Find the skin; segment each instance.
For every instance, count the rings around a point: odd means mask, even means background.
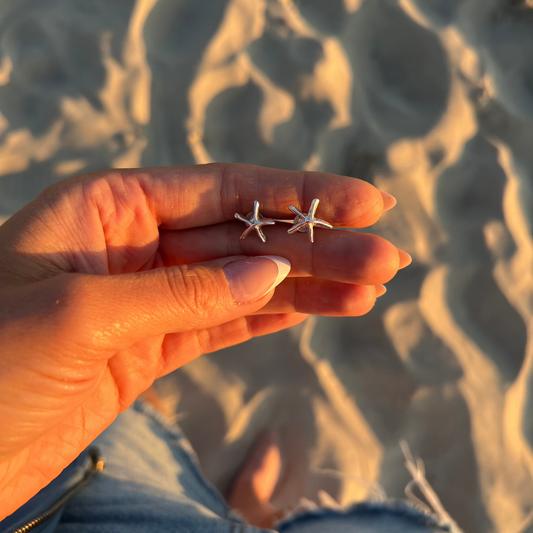
[[[295,325],[309,314],[356,316],[368,312],[383,289],[379,287],[410,262],[408,255],[378,236],[317,229],[313,246],[304,234],[288,235],[282,225],[266,228],[267,244],[252,236],[239,242],[243,225],[233,219],[236,212],[246,214],[259,198],[264,216],[286,218],[290,204],[305,212],[314,198],[320,198],[319,216],[337,227],[364,227],[373,224],[395,201],[364,181],[327,174],[283,171],[246,165],[217,164],[200,166],[108,171],[76,177],[54,185],[0,227],[0,417],[3,427],[0,437],[0,520],[12,513],[51,481],[125,409],[158,378],[203,354]],[[235,304],[221,268],[227,263],[249,255],[283,255],[293,264],[290,276],[274,291],[254,302]]]
[[[273,528],[275,522],[283,518],[285,513],[277,509],[271,504],[271,500],[278,484],[282,468],[282,456],[279,444],[278,433],[274,430],[270,430],[260,434],[236,479],[227,498],[229,505],[243,517],[248,524],[267,529]]]

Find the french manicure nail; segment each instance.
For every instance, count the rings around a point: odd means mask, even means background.
[[[381,194],[383,199],[383,210],[384,212],[389,210],[393,208],[397,203],[397,201],[395,197],[390,194],[383,191],[380,191]]]
[[[375,285],[376,297],[377,298],[378,298],[383,295],[387,292],[387,287],[386,289],[385,285],[377,285],[376,287]]]
[[[399,257],[399,269],[402,269],[406,267],[412,263],[412,257],[406,252],[400,249],[398,249]]]
[[[223,267],[223,271],[227,280],[233,298],[235,302],[240,304],[253,302],[261,298],[270,292],[286,278],[290,271],[291,267],[290,263],[287,259],[277,256],[259,256],[255,257],[250,257],[232,262]]]

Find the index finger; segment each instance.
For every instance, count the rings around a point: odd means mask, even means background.
[[[142,188],[151,211],[162,228],[175,230],[215,224],[234,219],[235,212],[245,215],[252,211],[255,199],[260,202],[260,211],[265,217],[291,218],[289,206],[293,206],[303,212],[307,212],[313,199],[318,198],[320,202],[316,216],[338,227],[362,228],[373,224],[378,220],[387,204],[391,207],[396,203],[393,197],[381,192],[369,183],[353,178],[325,173],[301,171],[288,171],[243,164],[229,164],[217,163],[205,165],[123,170],[119,171],[123,179],[137,181]]]

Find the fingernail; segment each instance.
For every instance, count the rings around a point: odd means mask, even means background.
[[[389,210],[393,208],[397,203],[397,201],[395,197],[390,194],[383,191],[380,191],[381,194],[383,199],[383,210],[384,212]]]
[[[291,267],[290,263],[287,259],[277,256],[258,256],[243,259],[232,262],[224,266],[223,270],[226,278],[233,298],[235,302],[240,304],[253,302],[261,298],[271,291],[285,279],[290,271]]]
[[[375,285],[376,298],[378,298],[386,293],[387,289],[384,285],[377,285],[376,287]]]
[[[412,260],[412,257],[406,252],[400,249],[398,249],[399,257],[399,269],[402,269],[406,267],[411,264]]]

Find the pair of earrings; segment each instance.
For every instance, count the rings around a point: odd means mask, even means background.
[[[260,214],[259,209],[260,205],[258,201],[254,201],[254,211],[250,213],[245,217],[235,212],[235,218],[243,222],[248,226],[239,238],[242,239],[246,238],[252,230],[256,231],[262,242],[266,242],[266,238],[262,229],[264,226],[273,225],[277,222],[292,224],[292,227],[288,230],[288,234],[292,234],[296,232],[307,232],[310,242],[314,243],[314,226],[327,229],[333,229],[332,225],[325,221],[314,217],[319,203],[319,199],[313,199],[308,213],[303,213],[293,206],[289,207],[290,211],[295,215],[295,219],[281,219],[265,218]]]

